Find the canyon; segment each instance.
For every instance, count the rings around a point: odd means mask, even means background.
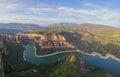
[[[51,53],[65,50],[69,50],[74,49],[76,48],[71,44],[67,42],[65,37],[59,34],[36,34],[32,33],[30,34],[22,34],[16,35],[4,34],[0,34],[0,40],[3,41],[16,43],[20,44],[25,45],[29,42],[34,42],[35,43],[37,47],[36,48],[40,47],[39,48],[38,50],[37,48],[37,51],[38,55],[42,55],[50,53],[49,52],[49,50],[52,50],[50,52],[53,52]],[[46,51],[47,49],[47,53]]]
[[[2,48],[2,55],[1,62],[5,63],[4,67],[5,73],[5,75],[8,75],[12,77],[16,75],[18,73],[11,73],[11,69],[15,72],[19,70],[20,72],[27,69],[27,70],[31,71],[28,69],[33,67],[32,63],[35,63],[29,60],[31,60],[45,62],[49,61],[51,64],[54,59],[58,59],[55,61],[59,61],[60,60],[59,56],[60,54],[64,57],[66,56],[61,53],[64,51],[76,51],[76,48],[84,52],[82,53],[86,53],[90,54],[94,52],[101,54],[103,56],[108,53],[112,54],[113,55],[118,58],[119,58],[119,54],[118,54],[120,49],[119,44],[119,39],[116,41],[115,42],[114,37],[115,39],[119,38],[119,32],[118,29],[109,27],[105,27],[91,26],[90,27],[86,26],[75,26],[77,27],[63,28],[51,28],[39,29],[31,30],[17,34],[0,34],[0,48]],[[29,52],[27,53],[26,54],[31,57],[30,55],[35,55],[35,57],[37,56],[38,58],[34,58],[33,57],[28,59],[28,58],[23,59],[24,54],[27,49],[28,46]],[[54,54],[56,53],[59,53],[58,57],[53,55],[49,58],[43,59],[43,57],[39,58],[38,56],[42,56]],[[113,35],[110,37],[108,33],[116,35],[118,35],[113,37]],[[32,47],[28,45],[31,43],[35,44]],[[95,59],[98,57],[96,54]],[[34,50],[31,54],[30,50],[31,51]],[[111,32],[111,28],[113,32],[115,33]],[[102,34],[105,33],[106,32],[106,34]],[[113,61],[114,63],[113,59],[111,62]],[[108,31],[104,31],[105,30],[106,30]],[[116,33],[117,31],[118,33]],[[107,60],[106,58],[105,60]],[[36,53],[35,52],[36,50]],[[89,58],[89,55],[88,56]],[[32,64],[29,64],[30,63]],[[118,69],[119,71],[119,68]],[[40,70],[41,72],[41,69]],[[12,74],[14,75],[11,75]]]
[[[39,44],[39,45],[42,49],[49,48],[65,48],[63,47],[70,48],[74,48],[74,46],[67,42],[65,38],[66,37],[61,36],[63,35],[57,34],[51,34],[47,35],[37,34],[21,34],[22,37],[25,41],[25,39],[31,41],[33,41]]]

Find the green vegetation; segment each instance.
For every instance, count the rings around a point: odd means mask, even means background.
[[[69,57],[56,62],[44,64],[41,64],[37,65],[24,61],[22,55],[24,48],[22,45],[14,43],[8,42],[10,43],[6,42],[3,44],[5,45],[7,54],[3,54],[3,60],[5,72],[5,75],[11,77],[89,77],[87,76],[92,77],[116,77],[102,70],[98,69],[95,68],[90,66],[85,63],[84,62],[81,58],[77,56],[77,57],[74,55],[69,56]]]
[[[89,38],[87,39],[89,40],[83,40],[83,37],[85,37],[80,34],[76,33],[64,32],[59,33],[66,37],[67,41],[74,45],[74,46],[82,51],[90,53],[93,52],[97,52],[103,55],[107,54],[108,53],[112,54],[117,57],[120,58],[119,54],[120,56],[120,46],[115,44],[115,43],[110,42],[104,45],[105,44],[103,44],[99,41],[94,40],[94,37],[93,39]],[[92,35],[91,36],[92,38]]]
[[[52,63],[35,65],[35,64],[27,62],[23,60],[23,53],[24,49],[23,45],[18,44],[9,42],[4,42],[4,44],[6,48],[6,54],[3,54],[3,61],[5,69],[5,72],[6,76],[13,77],[116,77],[107,72],[98,68],[96,68],[86,64],[82,59],[73,55],[68,57],[69,58],[65,59]],[[57,28],[48,28],[37,30],[31,30],[26,33],[51,34],[60,34],[64,36],[68,42],[75,46],[76,48],[81,50],[82,51],[90,53],[93,52],[97,52],[103,55],[107,54],[105,53],[110,53],[119,58],[120,58],[120,36],[120,29],[111,27],[91,25],[87,24],[87,26],[83,24],[82,26],[71,27]],[[40,48],[37,43],[35,46],[36,46],[37,50],[38,50],[42,49]],[[47,49],[43,51],[52,51],[57,49],[51,49],[49,50]]]
[[[49,77],[49,76],[53,71],[54,73],[54,69],[55,70],[61,65],[63,64],[59,63],[62,61],[58,61],[58,62],[46,64],[41,64],[37,65],[32,68],[31,68],[28,70],[27,70],[20,72],[14,72],[8,75],[11,77],[15,76],[16,77]]]
[[[50,77],[114,77],[114,76],[104,71],[90,66],[83,62],[80,57],[74,55],[70,55],[72,56],[69,56],[69,58],[67,58],[66,62],[51,74],[50,73]],[[71,60],[72,58],[72,62]]]
[[[12,59],[23,60],[23,56],[22,58],[24,49],[23,45],[15,43],[9,42],[4,42],[4,45],[6,49],[6,55],[10,57]]]
[[[113,75],[102,70],[98,69],[95,68],[90,66],[83,62],[81,58],[74,56],[76,55],[72,55],[70,56],[66,59],[61,60],[53,63],[43,64],[36,65],[28,70],[23,71],[19,72],[13,72],[9,74],[9,77],[14,77],[12,76],[19,77],[116,77],[114,76]]]
[[[22,71],[27,70],[35,65],[31,63],[29,63],[23,60],[23,53],[24,49],[22,45],[14,43],[8,42],[4,42],[4,43],[6,50],[6,54],[3,54],[3,61],[5,73],[5,75],[8,75],[13,72],[18,72]]]

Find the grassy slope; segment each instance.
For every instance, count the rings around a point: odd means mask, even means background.
[[[119,28],[115,28],[106,26],[104,26],[88,25],[90,26],[83,25],[85,26],[79,26],[75,28],[77,29],[72,32],[67,32],[69,31],[63,32],[60,33],[65,36],[69,42],[70,42],[74,45],[79,49],[86,52],[96,52],[100,53],[104,55],[107,53],[110,53],[114,55],[119,58],[120,58],[120,38],[119,40],[120,36],[120,30]],[[74,40],[75,39],[77,40]]]

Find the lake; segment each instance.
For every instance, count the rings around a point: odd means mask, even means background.
[[[110,57],[111,58],[106,59],[100,58],[98,55],[94,56],[78,52],[65,52],[57,54],[51,56],[41,57],[35,55],[34,43],[33,45],[33,43],[29,43],[26,47],[26,49],[24,53],[25,53],[25,56],[24,57],[26,61],[32,62],[37,64],[42,63],[47,63],[56,61],[64,58],[70,55],[70,54],[74,54],[82,57],[85,62],[91,65],[99,68],[104,69],[110,72],[120,75],[120,62]]]

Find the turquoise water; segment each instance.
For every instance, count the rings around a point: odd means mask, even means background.
[[[64,53],[57,54],[52,56],[46,57],[36,57],[35,54],[34,50],[35,52],[35,50],[33,46],[33,44],[28,44],[26,48],[25,55],[26,53],[25,58],[26,60],[30,62],[37,63],[35,64],[42,63],[47,63],[56,61],[68,56],[68,55],[72,54],[68,52]]]
[[[104,69],[110,72],[120,75],[120,62],[115,60],[111,58],[105,59],[99,57],[98,55],[94,56],[84,54],[80,54],[80,55],[84,60],[85,62],[93,66]]]
[[[113,73],[120,75],[120,62],[115,60],[111,58],[105,59],[99,57],[98,55],[94,56],[89,55],[80,53],[78,52],[65,52],[57,54],[51,56],[43,57],[39,57],[35,56],[35,51],[34,53],[35,50],[33,46],[35,46],[31,43],[26,46],[25,57],[26,61],[32,62],[37,64],[42,63],[47,63],[56,61],[68,56],[68,55],[72,54],[75,54],[81,56],[85,62],[91,65],[99,68],[104,69]]]

